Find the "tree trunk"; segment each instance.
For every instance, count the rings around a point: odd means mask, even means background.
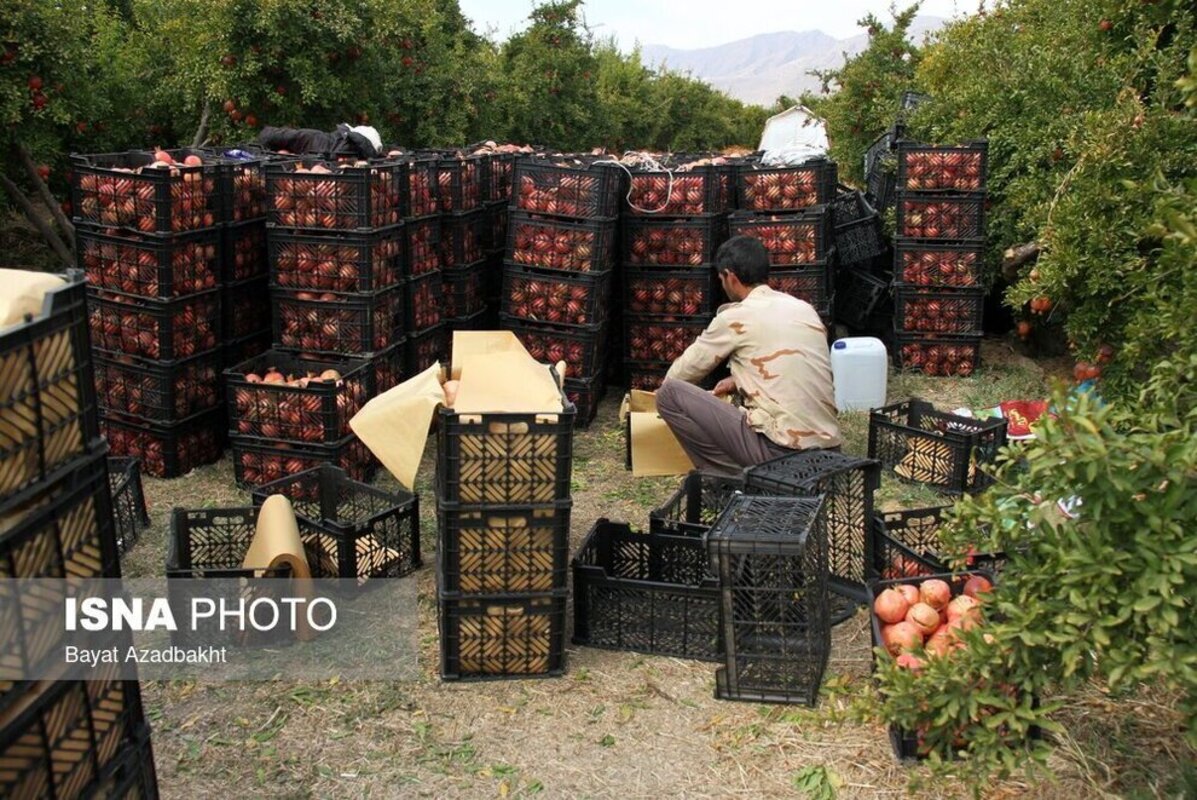
[[[14,145],[19,158],[22,163],[31,181],[37,189],[59,227],[62,231],[69,247],[74,247],[74,229],[73,225],[62,211],[61,206],[48,187],[38,174],[36,166],[28,149],[23,143],[18,141]]]
[[[0,184],[8,193],[30,221],[60,258],[65,266],[69,268],[75,265],[71,252],[51,227],[37,213],[33,205],[23,194],[20,190],[4,173],[0,173]]]
[[[1002,269],[1002,275],[1007,281],[1014,282],[1017,278],[1020,268],[1028,263],[1036,261],[1041,253],[1041,245],[1037,242],[1028,242],[1008,248],[1003,254]]]
[[[211,100],[205,100],[198,128],[193,138],[191,148],[197,148],[203,145],[207,137],[208,129],[211,113]]]

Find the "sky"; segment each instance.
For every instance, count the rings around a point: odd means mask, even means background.
[[[748,0],[732,5],[722,0],[588,0],[581,9],[589,25],[599,37],[616,36],[621,48],[628,50],[638,41],[642,44],[659,44],[681,49],[691,49],[718,45],[763,33],[791,31],[820,30],[836,38],[846,38],[863,32],[855,22],[869,11],[886,20],[891,0]],[[493,29],[495,37],[502,40],[525,26],[527,17],[536,4],[533,0],[459,0],[460,7],[481,34]],[[920,14],[949,17],[975,10],[978,0],[924,0]]]

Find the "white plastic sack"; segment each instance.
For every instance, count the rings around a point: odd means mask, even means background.
[[[824,156],[828,149],[828,141],[824,123],[802,106],[794,106],[767,120],[760,141],[759,150],[764,151],[763,162],[771,166],[795,165],[815,157]]]

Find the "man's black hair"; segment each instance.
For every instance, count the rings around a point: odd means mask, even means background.
[[[728,239],[718,250],[715,257],[715,269],[720,273],[731,271],[746,287],[767,283],[769,272],[769,254],[764,245],[754,237],[740,235]]]

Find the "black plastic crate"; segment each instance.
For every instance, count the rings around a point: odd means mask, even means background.
[[[441,213],[458,213],[472,211],[480,207],[483,201],[484,187],[489,177],[490,159],[484,155],[466,155],[455,153],[450,155],[441,154],[437,159],[437,175],[439,204]]]
[[[157,798],[147,726],[137,681],[117,680],[115,667],[101,664],[94,679],[83,681],[42,681],[24,688],[19,699],[20,705],[0,726],[0,798]],[[124,787],[143,792],[130,795]]]
[[[375,354],[369,358],[374,375],[376,394],[380,394],[406,380],[406,341],[394,345],[381,352]]]
[[[533,272],[511,264],[504,266],[501,311],[510,318],[555,325],[582,326],[601,325],[607,321],[611,302],[612,272],[593,273]]]
[[[586,646],[713,661],[721,656],[719,586],[710,569],[710,559],[701,538],[661,532],[642,532],[604,518],[595,523],[572,562],[574,601],[573,643]]]
[[[584,157],[564,157],[525,156],[516,161],[512,191],[512,208],[531,213],[574,219],[611,219],[619,214],[624,173],[613,163],[597,163],[600,159]]]
[[[404,158],[403,182],[404,216],[411,218],[420,218],[439,214],[441,210],[439,199],[438,178],[438,161],[436,157],[424,156]]]
[[[853,192],[849,196],[855,209],[850,211],[845,207],[847,203],[836,209],[833,233],[833,241],[840,265],[867,265],[888,251],[889,245],[882,228],[880,216],[868,203],[861,192]]]
[[[444,316],[442,308],[444,289],[443,272],[425,274],[410,280],[404,290],[407,303],[403,316],[406,322],[408,334],[415,335],[441,325]]]
[[[266,226],[262,219],[223,226],[222,233],[221,282],[229,283],[268,275],[267,245]]]
[[[836,307],[836,320],[856,330],[868,330],[876,313],[885,304],[891,293],[889,281],[868,271],[851,268],[837,270]]]
[[[562,327],[517,319],[505,314],[500,314],[500,324],[503,329],[512,331],[535,360],[555,365],[559,360],[566,363],[565,378],[587,379],[600,374],[604,367],[608,349],[607,344],[608,327],[601,325]]]
[[[88,300],[92,344],[99,348],[155,360],[172,361],[215,349],[220,344],[220,293],[218,289],[173,300],[148,299],[122,293],[89,289]]]
[[[930,95],[910,90],[904,90],[900,99],[900,110],[905,111],[915,110],[924,103],[930,100]]]
[[[514,169],[518,154],[503,152],[491,152],[486,154],[489,160],[486,180],[483,185],[483,203],[501,203],[506,204],[510,199]]]
[[[275,344],[305,352],[354,355],[378,351],[398,342],[403,336],[405,288],[401,286],[371,294],[345,295],[276,289],[272,291],[273,310],[272,317]]]
[[[272,331],[268,328],[266,329],[234,341],[226,341],[221,348],[222,358],[222,369],[226,369],[256,356],[271,349],[272,339]]]
[[[945,493],[976,492],[992,486],[993,478],[984,468],[993,465],[1001,448],[1005,446],[1007,424],[1005,419],[975,419],[938,411],[929,403],[915,398],[904,402],[873,410],[870,415],[869,458],[878,460],[905,480],[927,484]]]
[[[752,497],[737,494],[704,537],[720,589],[724,651],[724,663],[716,672],[716,697],[722,699],[814,705],[830,653],[830,629],[827,538],[823,497]]]
[[[694,270],[640,269],[626,266],[622,271],[623,309],[632,314],[660,314],[690,316],[713,314],[720,302],[715,275],[712,269]]]
[[[864,600],[864,583],[870,575],[874,494],[880,484],[880,463],[828,450],[808,450],[785,455],[748,468],[745,472],[746,493],[779,496],[823,495],[828,554],[828,568],[833,590]]]
[[[663,160],[662,169],[634,169],[629,179],[629,191],[625,206],[628,214],[638,216],[658,215],[664,217],[688,217],[722,213],[734,207],[735,197],[734,164],[723,159],[724,163],[714,164],[696,162],[713,160],[677,156]]]
[[[488,597],[440,596],[438,615],[442,680],[449,681],[505,678],[560,676],[565,670],[566,590],[550,594]]]
[[[971,288],[980,286],[984,266],[982,242],[942,244],[944,243],[899,239],[895,241],[894,279],[897,286],[928,287]]]
[[[955,145],[930,145],[907,141],[899,141],[896,148],[898,172],[897,185],[902,192],[935,191],[953,191],[976,192],[983,191],[986,185],[988,144],[985,140]]]
[[[230,436],[230,442],[236,483],[243,488],[250,489],[330,463],[343,470],[355,481],[370,482],[376,473],[378,464],[370,450],[353,434],[334,444],[291,444],[247,436]]]
[[[490,222],[485,209],[480,208],[474,211],[444,216],[441,223],[441,269],[447,269],[464,267],[479,261],[485,257],[488,251],[489,226]]]
[[[656,392],[671,366],[671,362],[651,361],[635,361],[625,358],[622,362],[624,369],[625,382],[630,389],[637,389],[645,391]]]
[[[744,478],[692,471],[684,479],[678,490],[664,505],[650,512],[650,530],[654,532],[689,536],[699,538],[703,536],[727,506],[736,492],[744,490]]]
[[[576,272],[603,272],[614,268],[617,224],[615,219],[603,219],[571,221],[514,212],[509,217],[506,254],[509,260],[518,266]]]
[[[738,209],[759,213],[796,211],[831,202],[835,196],[837,184],[837,168],[835,162],[820,158],[810,160],[800,165],[772,167],[765,166],[758,162],[742,163],[737,166],[736,173]]]
[[[222,366],[222,352],[217,349],[190,358],[172,362],[150,361],[120,354],[96,350],[94,363],[95,391],[100,407],[107,413],[123,414],[158,423],[171,423],[219,406],[222,400],[219,382]]]
[[[404,243],[408,234],[402,225],[374,233],[319,235],[273,230],[269,237],[269,266],[272,285],[290,289],[300,289],[316,292],[370,292],[395,287],[405,278]]]
[[[31,491],[77,466],[79,460],[100,449],[98,411],[88,331],[86,291],[83,274],[75,269],[62,276],[65,283],[45,294],[40,312],[0,333],[0,416],[6,421],[0,436],[0,514],[26,499]]]
[[[930,376],[955,376],[966,377],[972,375],[981,366],[981,334],[930,334],[895,331],[894,336],[895,345],[890,351],[896,368],[906,370],[916,370]]]
[[[224,407],[218,407],[173,423],[155,423],[112,414],[101,418],[101,427],[113,455],[139,458],[145,473],[160,478],[172,478],[184,475],[196,467],[220,460],[223,449],[227,425]]]
[[[498,314],[497,309],[492,306],[476,312],[468,316],[448,318],[445,324],[446,329],[450,331],[491,331],[499,329]]]
[[[274,349],[224,371],[230,429],[233,434],[297,443],[336,443],[352,433],[348,422],[376,392],[374,371],[367,360],[307,360]]]
[[[904,192],[896,198],[896,237],[946,241],[974,240],[983,238],[985,234],[985,195],[981,193],[926,193]]]
[[[939,534],[944,514],[951,505],[887,512],[877,516],[874,528],[873,575],[881,579],[892,579],[923,574],[948,572],[948,558],[942,546]],[[966,567],[982,569],[999,576],[1008,562],[1004,552],[978,552],[970,551],[965,558]]]
[[[580,429],[587,428],[596,417],[599,404],[605,393],[606,388],[603,376],[595,376],[588,379],[565,378],[564,389],[567,398],[576,408],[575,426]]]
[[[438,503],[437,575],[439,592],[472,597],[550,592],[566,588],[571,506],[569,499],[550,504],[526,506],[466,506],[450,503]]]
[[[821,262],[794,269],[774,269],[770,271],[768,282],[772,289],[800,299],[815,307],[825,319],[833,299],[832,258]]]
[[[880,213],[884,213],[895,206],[897,178],[896,173],[896,164],[892,154],[886,154],[876,161],[872,170],[866,175],[866,194],[874,208]]]
[[[368,232],[398,224],[406,213],[404,192],[406,164],[396,160],[372,160],[364,166],[326,161],[320,158],[304,157],[293,161],[273,162],[266,165],[266,183],[269,199],[268,224],[282,228],[299,230]]]
[[[71,154],[71,204],[77,221],[112,228],[121,228],[146,234],[167,234],[212,228],[223,220],[222,200],[219,185],[222,161],[198,150],[172,150],[168,153],[180,162],[189,155],[199,155],[203,161],[202,165],[186,166],[179,163],[166,167],[153,167],[154,154],[143,151],[101,154]]]
[[[497,412],[460,414],[446,407],[439,408],[437,475],[438,500],[445,503],[471,505],[525,505],[551,503],[570,499],[575,409],[561,393],[563,411],[555,413],[507,413]]]
[[[621,252],[621,261],[627,267],[676,269],[701,267],[710,272],[717,251],[728,235],[727,215],[719,214],[687,219],[659,219],[651,217],[629,217],[624,219]]]
[[[509,208],[505,200],[490,206],[484,210],[487,220],[486,236],[484,244],[488,253],[503,252],[506,246],[509,215]]]
[[[982,329],[982,322],[985,300],[984,289],[914,288],[899,286],[894,291],[894,330],[935,334],[980,333]]]
[[[304,543],[313,577],[357,579],[361,583],[372,578],[395,578],[409,574],[422,565],[419,536],[419,505],[417,496],[400,488],[385,491],[354,480],[338,467],[325,464],[252,490],[253,504],[259,508],[272,494],[282,494],[290,499],[297,518],[304,523]]]
[[[447,363],[450,357],[451,337],[451,330],[444,324],[408,337],[404,346],[406,354],[406,371],[409,376],[416,376],[437,362]]]
[[[864,174],[869,177],[885,168],[891,173],[896,173],[896,162],[893,155],[898,141],[902,140],[905,135],[905,126],[903,122],[899,121],[876,138],[866,150],[864,158]],[[874,201],[882,199],[869,193]],[[880,208],[875,201],[874,208]],[[882,161],[886,162],[883,168]]]
[[[458,319],[471,316],[486,309],[486,282],[489,271],[494,267],[488,262],[484,260],[477,263],[442,272],[444,286],[443,297],[443,312],[446,319]]]
[[[265,171],[266,164],[272,161],[286,160],[290,157],[278,155],[251,144],[242,144],[232,148],[209,150],[223,161],[219,173],[219,187],[222,197],[223,218],[227,223],[262,222],[267,214],[268,199]]]
[[[136,458],[122,457],[110,457],[108,461],[108,472],[117,552],[124,553],[137,541],[141,529],[149,526],[150,522],[141,478],[139,462]]]
[[[268,277],[260,276],[243,281],[224,284],[221,290],[221,342],[240,339],[271,327],[271,290]]]
[[[406,266],[408,277],[416,277],[439,271],[441,267],[441,252],[442,220],[440,216],[410,219],[405,222],[401,233],[404,245],[403,262]]]
[[[827,259],[831,245],[828,207],[824,206],[808,207],[804,212],[779,215],[751,214],[739,212],[730,216],[730,236],[743,235],[751,236],[761,241],[768,251],[771,267],[789,268],[816,264]]]
[[[76,263],[85,273],[91,286],[143,297],[163,299],[193,294],[215,288],[221,279],[221,232],[215,229],[166,237],[142,236],[127,233],[119,234],[79,226],[76,231]]]
[[[625,355],[630,359],[637,361],[674,361],[681,356],[689,345],[694,342],[709,324],[710,316],[689,317],[652,316],[627,314],[624,318],[624,328],[626,339]]]

